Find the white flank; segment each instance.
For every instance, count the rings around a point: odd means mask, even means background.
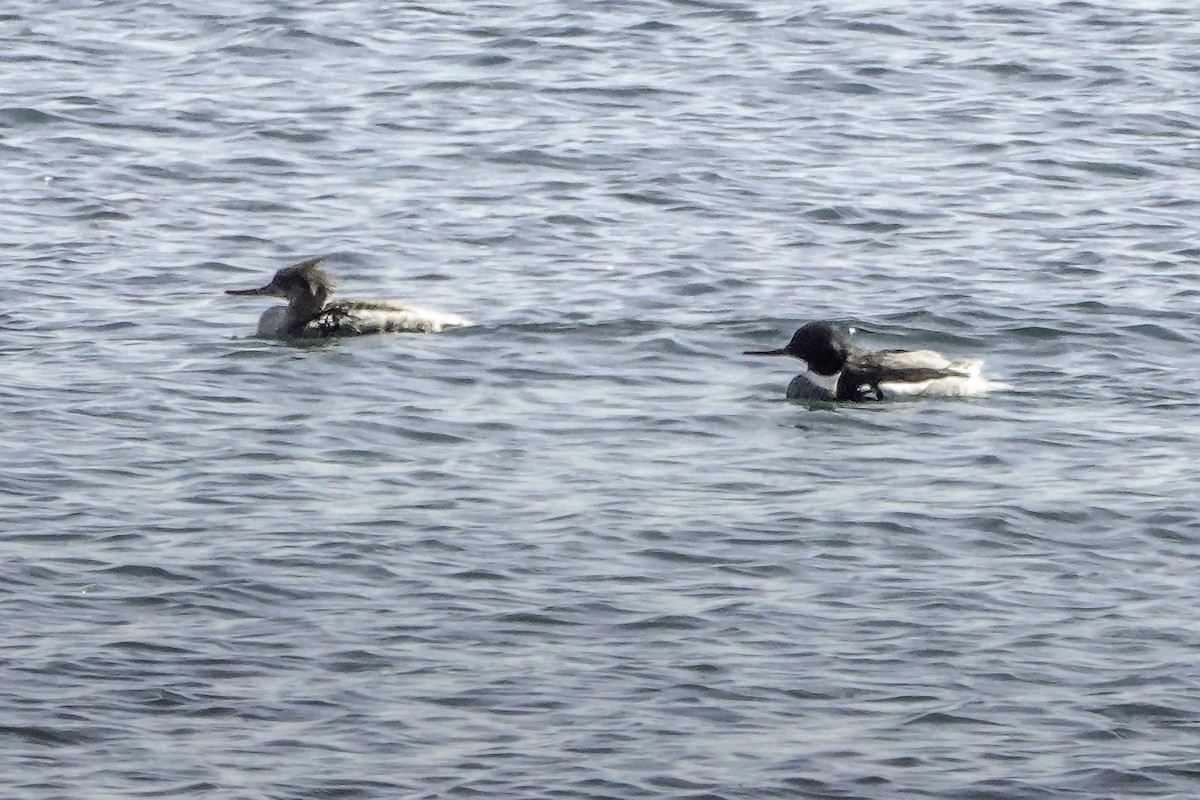
[[[312,332],[319,329],[317,321],[308,324],[314,327],[308,331],[302,331],[300,336],[349,335],[389,332],[409,332],[436,333],[448,328],[470,326],[472,322],[457,314],[387,302],[374,302],[365,307],[347,309],[343,317],[339,319],[338,329],[334,331]],[[288,339],[289,317],[289,307],[277,305],[269,308],[260,316],[256,335],[261,338]]]
[[[929,350],[898,351],[885,351],[888,365],[905,368],[945,369],[966,370],[968,365],[976,362],[966,361],[952,362],[936,351]],[[981,360],[975,370],[982,366]]]
[[[880,387],[885,397],[902,398],[941,397],[962,397],[983,395],[993,391],[1001,391],[1011,389],[1012,385],[1001,382],[988,380],[982,374],[983,360],[962,360],[950,362],[943,358],[944,367],[962,372],[962,376],[951,376],[915,382],[881,382]],[[932,353],[932,351],[916,351],[923,353]]]
[[[360,333],[367,333],[388,331],[397,332],[440,332],[446,328],[468,326],[472,324],[469,320],[457,314],[391,303],[385,304],[381,303],[375,307],[350,310],[345,323],[353,331]]]

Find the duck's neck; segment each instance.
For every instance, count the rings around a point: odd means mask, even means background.
[[[324,308],[328,295],[325,290],[319,290],[310,295],[294,296],[290,299],[287,309],[286,326],[288,335],[296,335],[303,329],[305,325],[319,315]]]

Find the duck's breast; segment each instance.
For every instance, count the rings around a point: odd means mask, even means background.
[[[830,376],[821,376],[809,370],[794,377],[787,387],[786,393],[787,399],[809,401],[834,402],[837,398],[836,392],[840,373]]]
[[[256,335],[261,338],[281,339],[287,336],[288,321],[287,306],[275,305],[264,311],[259,320]]]

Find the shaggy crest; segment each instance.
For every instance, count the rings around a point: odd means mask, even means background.
[[[319,257],[300,262],[292,266],[278,270],[271,283],[282,287],[293,286],[303,286],[310,298],[324,297],[334,293],[337,289],[337,285],[329,274],[320,266],[323,260]]]

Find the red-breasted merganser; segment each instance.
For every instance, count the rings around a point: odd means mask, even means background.
[[[933,350],[891,350],[869,351],[856,348],[838,327],[828,322],[811,322],[798,329],[786,346],[775,350],[745,351],[746,355],[775,356],[791,356],[806,362],[808,371],[795,377],[788,386],[787,397],[791,399],[856,402],[910,397],[969,396],[1013,388],[1007,384],[988,380],[981,375],[983,361],[976,359],[949,360]]]
[[[320,267],[321,259],[313,258],[276,271],[271,283],[256,289],[226,290],[228,295],[280,297],[288,301],[288,306],[274,306],[263,313],[258,323],[257,336],[269,338],[318,338],[367,334],[382,332],[439,332],[446,328],[471,325],[470,321],[456,314],[435,311],[389,301],[343,301],[327,303],[327,299],[336,289],[333,279]]]

